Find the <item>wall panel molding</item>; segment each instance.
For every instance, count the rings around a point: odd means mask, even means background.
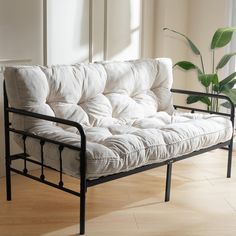
[[[74,63],[77,55],[78,62],[82,62],[89,61],[89,62],[114,59],[131,59],[150,56],[153,52],[153,19],[154,21],[153,10],[154,0],[145,1],[143,0],[92,0],[81,0],[68,2],[64,1],[47,0],[43,0],[43,65],[53,64]],[[68,40],[63,44],[62,36],[66,38],[71,37],[83,37],[83,44],[77,47],[87,47],[88,54],[86,59],[84,55],[84,49],[80,50],[76,49],[77,54],[73,53],[73,47]],[[70,35],[68,36],[68,31],[65,27],[68,22],[71,22],[79,26],[78,31],[84,29],[80,34],[73,36],[73,31],[69,31]],[[60,28],[60,25],[57,26],[57,16],[59,25],[63,20],[60,13],[62,7],[65,8],[65,25]],[[78,13],[83,15],[76,15],[73,22],[73,18],[66,12],[69,8],[75,16],[76,9],[69,6],[71,4],[79,9]],[[67,48],[72,51],[71,56],[67,54]],[[52,30],[56,32],[56,36],[53,35]],[[81,38],[76,39],[80,44]],[[59,27],[56,31],[54,26]],[[61,33],[64,29],[64,35]],[[62,58],[57,60],[58,56]],[[66,19],[68,16],[69,20]]]
[[[107,48],[108,32],[107,30],[108,26],[108,21],[107,23],[108,15],[108,10],[107,6],[108,4],[108,0],[104,0],[104,37],[103,41],[104,40],[103,52],[104,58],[102,59],[107,60]]]
[[[47,42],[47,14],[48,16],[47,7],[47,0],[43,0],[43,64],[45,67],[48,63],[47,64],[48,59],[48,55]]]
[[[89,62],[92,62],[93,60],[93,0],[89,0]]]

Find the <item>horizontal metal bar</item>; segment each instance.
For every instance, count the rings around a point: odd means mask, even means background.
[[[227,150],[231,150],[230,149],[229,147],[221,147],[221,149]]]
[[[185,155],[175,158],[173,158],[174,163],[175,162],[191,157],[205,153],[209,151],[215,150],[216,149],[221,148],[225,146],[229,145],[231,140],[228,140],[228,141],[214,145],[213,146],[202,149],[199,150]]]
[[[24,153],[18,153],[20,154],[11,155],[10,158],[11,161],[18,160],[20,159],[23,160],[25,159],[27,161],[37,165],[45,167],[51,169],[55,171],[59,171],[58,170],[45,164],[42,164],[41,162],[25,157],[24,158]],[[28,154],[27,156],[29,156]]]
[[[23,176],[29,177],[30,178],[39,182],[53,187],[61,190],[66,192],[77,196],[80,197],[80,193],[64,187],[62,187],[54,183],[50,182],[46,180],[42,180],[39,178],[35,176],[31,175],[27,173],[26,174],[19,170],[14,168],[10,167],[10,170],[14,172]]]
[[[175,89],[171,89],[171,92],[176,93],[188,95],[203,96],[212,97],[222,99],[229,101],[229,102],[231,105],[231,107],[235,107],[235,106],[231,99],[227,96],[220,94],[214,94],[208,93],[198,92],[190,90]]]
[[[30,136],[28,137],[34,138],[40,140],[44,140],[44,141],[58,145],[62,145],[63,146],[74,150],[81,151],[81,149],[82,148],[78,147],[68,144],[54,140],[50,139],[40,136],[36,135],[32,133],[20,130],[19,130],[12,128],[8,128],[9,131],[23,135]]]
[[[182,106],[178,105],[174,105],[175,108],[185,109],[188,110],[192,110],[200,112],[208,113],[212,114],[216,114],[224,116],[229,116],[230,118],[231,114],[227,113],[223,113],[219,112],[209,111],[201,109],[190,107]]]
[[[10,158],[10,160],[14,161],[12,160],[24,159],[24,153],[20,153],[12,155],[8,158]],[[29,156],[28,153],[27,156]],[[37,164],[38,164],[38,163],[37,162]]]
[[[87,187],[89,187],[93,186],[107,182],[124,177],[126,177],[137,173],[142,172],[146,170],[148,170],[161,166],[166,165],[168,162],[168,160],[163,162],[151,164],[139,167],[135,169],[127,171],[128,172],[122,172],[115,174],[110,175],[98,178],[98,179],[91,180],[87,180]]]
[[[216,149],[229,145],[230,141],[230,140],[223,143],[222,143],[206,148],[178,157],[173,158],[159,163],[150,164],[145,166],[142,166],[132,170],[115,174],[102,177],[92,180],[87,180],[87,187],[90,187],[107,182],[124,177],[148,170],[158,167],[163,166],[169,163],[175,162],[194,156]]]

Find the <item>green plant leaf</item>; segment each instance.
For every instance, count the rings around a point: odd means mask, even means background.
[[[229,83],[231,82],[229,81],[232,81],[236,76],[236,72],[234,72],[228,76],[224,79],[219,82],[219,92],[221,92],[224,88],[225,85]]]
[[[227,101],[223,103],[220,105],[226,108],[229,109],[231,108],[231,107],[230,103]],[[235,105],[236,107],[236,104]]]
[[[217,29],[217,30],[214,34],[213,39],[212,37],[211,48],[212,49],[223,47],[229,43],[231,41],[232,37],[234,31],[236,31],[236,28],[232,27],[224,27],[226,28],[221,28]]]
[[[220,105],[228,109],[232,108],[231,107],[229,102],[227,101],[221,104]]]
[[[218,74],[217,76],[217,74],[213,74],[212,77],[212,84],[215,85],[219,84]]]
[[[199,68],[199,67],[188,61],[180,61],[176,63],[173,67],[176,67],[177,66],[187,71],[192,69],[196,69],[198,73],[198,74],[202,74],[202,72]]]
[[[229,83],[228,83],[221,87],[221,91],[219,92],[223,92],[228,90],[233,89],[233,88],[236,83],[236,79],[231,80]]]
[[[217,92],[215,93],[220,93],[219,88],[219,82],[217,85],[216,83],[213,87],[213,91]]]
[[[163,28],[163,30],[167,30],[177,34],[180,35],[186,39],[188,43],[194,54],[198,55],[202,55],[201,54],[199,50],[195,44],[185,35],[181,33],[171,29],[167,28]]]
[[[211,104],[211,103],[210,99],[206,96],[188,96],[187,99],[187,104],[193,104],[191,103],[201,102],[207,105],[208,106],[212,105]]]
[[[200,76],[199,74],[199,79],[203,86],[207,88],[208,87],[209,87],[211,83],[216,84],[218,83],[218,78],[217,74],[201,74]]]
[[[228,62],[232,57],[236,55],[236,52],[228,54],[227,54],[222,57],[218,64],[216,68],[216,70],[223,68]]]
[[[229,97],[231,99],[235,106],[236,104],[236,89],[227,89],[229,90],[222,91],[222,93]]]

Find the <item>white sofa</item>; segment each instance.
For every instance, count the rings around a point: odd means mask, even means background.
[[[172,64],[170,59],[164,58],[157,59],[144,59],[122,62],[102,62],[86,64],[62,65],[49,67],[33,66],[6,67],[5,74],[6,93],[10,106],[8,108],[8,101],[5,102],[5,113],[12,112],[11,129],[15,134],[15,139],[25,153],[18,157],[26,161],[26,155],[44,164],[43,168],[48,166],[67,174],[79,178],[81,170],[85,172],[85,178],[83,190],[96,183],[109,181],[111,176],[115,176],[119,173],[127,173],[156,164],[169,164],[176,160],[190,156],[203,150],[229,145],[231,150],[230,159],[231,166],[232,153],[233,110],[230,118],[221,114],[183,113],[175,111],[172,101]],[[85,151],[84,156],[85,162],[81,163],[81,156],[76,148],[71,150],[71,147],[81,148],[81,131],[85,134]],[[65,120],[70,120],[79,125],[80,130],[74,125],[70,126],[46,117],[55,117]],[[58,152],[58,145],[47,140],[56,140],[61,148],[61,158]],[[30,113],[43,114],[45,119],[35,116],[31,117]],[[39,180],[45,183],[45,176]],[[9,164],[8,169],[15,171]],[[58,188],[64,188],[62,182]],[[23,175],[30,175],[25,170]],[[25,115],[22,110],[28,111]],[[81,234],[85,233],[83,228]]]

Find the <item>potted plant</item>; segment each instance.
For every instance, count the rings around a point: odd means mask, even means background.
[[[231,41],[233,34],[236,30],[236,28],[232,27],[226,27],[217,29],[212,38],[211,43],[210,50],[212,54],[212,69],[211,73],[207,73],[205,70],[202,54],[195,44],[185,35],[181,33],[174,30],[167,28],[162,29],[167,30],[179,35],[185,39],[193,53],[199,57],[200,61],[200,67],[196,65],[189,61],[180,61],[176,63],[173,67],[178,67],[186,71],[191,70],[196,70],[198,79],[199,81],[205,88],[206,93],[223,94],[227,95],[236,105],[236,89],[233,88],[236,83],[236,71],[221,80],[219,78],[218,74],[219,70],[223,68],[229,61],[232,57],[236,55],[236,52],[226,54],[222,57],[218,63],[215,62],[215,53],[216,49],[221,48],[227,45]],[[212,98],[201,96],[191,96],[193,95],[187,97],[187,104],[199,102],[206,104],[209,111],[219,111],[219,103],[218,98]],[[230,105],[226,102],[220,105],[227,107]]]

